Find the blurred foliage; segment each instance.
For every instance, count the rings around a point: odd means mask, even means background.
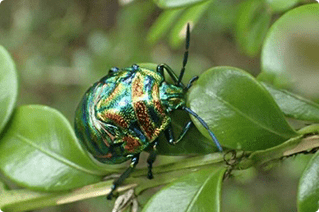
[[[61,111],[69,120],[73,120],[73,112],[81,96],[91,83],[105,74],[111,66],[125,67],[134,63],[147,62],[160,63],[165,62],[177,70],[181,67],[183,47],[178,52],[169,50],[171,49],[164,41],[151,46],[143,38],[150,33],[149,28],[161,12],[152,1],[135,1],[127,4],[114,1],[107,2],[103,1],[38,1],[34,0],[29,2],[23,1],[5,1],[1,3],[0,12],[1,16],[0,23],[0,42],[13,56],[19,71],[21,87],[18,100],[20,104],[33,104],[37,103],[51,106]],[[241,67],[247,70],[258,71],[259,62],[257,58],[249,58],[235,50],[235,45],[231,40],[231,32],[233,28],[234,12],[229,16],[227,10],[235,7],[238,1],[228,0],[207,8],[202,20],[193,31],[191,37],[191,49],[187,75],[197,74],[213,66],[220,64]],[[177,26],[177,22],[172,24]]]
[[[259,59],[261,46],[270,25],[286,11],[300,4],[316,1],[309,0],[264,0],[230,0],[216,1],[190,0],[186,1],[150,0],[87,1],[83,0],[78,1],[18,0],[14,1],[4,0],[0,5],[0,43],[10,52],[17,66],[20,83],[18,104],[39,104],[48,105],[62,112],[72,124],[75,109],[82,95],[91,84],[104,75],[113,66],[124,67],[143,62],[166,63],[178,71],[181,67],[183,54],[184,24],[190,22],[192,26],[190,54],[185,79],[201,73],[211,67],[219,65],[239,67],[256,75],[261,71]],[[295,211],[297,181],[310,156],[300,156],[292,160],[285,161],[283,166],[259,175],[247,171],[244,182],[236,182],[232,180],[224,186],[223,203],[224,211],[253,211]],[[65,211],[105,211],[108,204],[111,209],[112,204],[102,197],[63,206],[39,210],[44,212]],[[144,202],[151,195],[147,194],[142,196]]]

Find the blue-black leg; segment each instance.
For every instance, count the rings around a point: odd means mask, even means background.
[[[188,84],[187,83],[186,89],[189,90],[192,86],[194,82],[198,80],[199,77],[197,76],[193,76],[195,77],[192,77]]]
[[[175,141],[173,130],[171,123],[166,130],[164,132],[166,138],[169,143],[169,144],[174,145],[176,144],[183,139],[183,138],[186,134],[187,132],[191,127],[193,123],[191,122],[193,121],[189,121],[189,123],[188,121],[184,127],[183,127],[182,131],[178,137],[177,141],[176,139]]]
[[[193,124],[190,120],[184,127],[177,140],[174,139],[173,129],[172,128],[171,123],[168,127],[164,132],[165,136],[167,140],[170,144],[174,145],[184,138],[187,132]],[[215,144],[219,151],[222,152],[223,150],[218,140],[214,134],[209,128],[206,122],[193,111],[190,109],[186,107],[183,107],[180,109],[184,110],[196,118],[208,132]]]
[[[153,145],[153,149],[151,151],[147,160],[148,168],[148,176],[147,174],[148,179],[153,179],[153,175],[152,171],[153,163],[154,163],[156,159],[157,151],[156,147],[158,143],[158,139],[157,139],[152,143],[154,143]]]
[[[219,151],[222,152],[223,150],[218,140],[214,134],[209,128],[206,122],[193,111],[189,108],[185,107],[181,108],[196,118],[208,132],[211,137],[213,140]]]
[[[111,192],[108,194],[107,199],[110,200],[112,199],[114,191],[116,190],[119,185],[121,185],[126,178],[129,177],[130,174],[135,168],[138,163],[140,154],[136,154],[131,160],[130,166],[126,170],[117,180],[115,180],[111,188]]]
[[[156,69],[157,69],[157,73],[158,71],[163,77],[165,81],[164,68],[164,67],[169,65],[165,64],[161,64],[159,65],[158,65]],[[171,77],[174,81],[175,83],[175,79],[170,75]]]
[[[178,82],[178,78],[174,71],[173,71],[171,67],[166,64],[161,64],[157,66],[157,72],[159,72],[164,78],[164,71],[165,69],[170,76],[174,83],[175,84],[177,84]],[[184,88],[186,87],[181,83],[179,83],[179,85]]]

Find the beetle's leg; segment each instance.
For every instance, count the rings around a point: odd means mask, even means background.
[[[156,69],[157,69],[157,73],[158,71],[164,78],[164,70],[168,71],[167,72],[170,76],[174,83],[175,84],[177,84],[178,80],[178,78],[174,71],[173,71],[171,67],[166,64],[162,64],[158,65]],[[179,85],[183,87],[184,88],[186,87],[182,84],[184,83],[179,83]]]
[[[178,137],[177,141],[176,139],[175,141],[174,136],[172,125],[170,124],[168,128],[164,131],[165,135],[166,138],[169,143],[169,144],[173,145],[177,144],[180,140],[182,140],[184,136],[185,136],[187,132],[191,127],[193,123],[191,122],[193,121],[189,121],[189,123],[188,121],[184,127],[183,127],[182,131]]]
[[[147,174],[148,179],[153,179],[153,175],[152,171],[153,163],[154,163],[156,159],[157,151],[156,147],[158,143],[158,139],[157,139],[154,141],[153,148],[151,151],[147,160],[148,166],[148,176]]]
[[[165,79],[164,70],[164,66],[169,66],[166,64],[161,64],[156,67],[157,72],[159,72],[162,77],[163,75],[164,81]],[[173,77],[175,76],[176,78],[178,77],[176,76],[174,72],[174,75],[174,76],[173,76],[170,75],[174,82],[176,81],[174,80],[178,80]]]
[[[215,144],[219,151],[222,152],[223,150],[218,140],[214,134],[209,128],[206,122],[193,111],[189,108],[185,107],[180,108],[184,110],[196,118],[201,124],[208,132]]]
[[[194,82],[198,80],[199,77],[197,76],[193,76],[195,77],[192,77],[188,84],[187,83],[186,89],[189,90],[192,86]]]
[[[178,78],[178,80],[176,84],[176,85],[180,85],[181,82],[185,71],[185,67],[187,63],[188,59],[188,53],[190,38],[190,26],[188,22],[187,26],[186,35],[186,45],[184,55],[182,68],[180,72],[180,74]]]
[[[112,199],[113,193],[117,188],[118,186],[122,184],[122,183],[130,174],[134,169],[138,163],[139,159],[139,154],[136,154],[131,160],[131,162],[129,168],[127,168],[125,172],[121,174],[121,175],[118,179],[114,181],[112,186],[111,188],[111,192],[108,194],[107,199]]]

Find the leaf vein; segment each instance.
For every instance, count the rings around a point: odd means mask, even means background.
[[[54,153],[55,152],[50,152],[46,150],[38,145],[35,144],[27,138],[23,136],[18,134],[19,135],[16,135],[19,139],[30,145],[43,153],[49,156],[66,165],[76,169],[77,170],[88,174],[95,175],[100,175],[100,173],[99,172],[95,172],[88,169],[82,167],[75,163],[65,159],[58,154]]]
[[[269,128],[261,123],[257,121],[256,121],[246,114],[244,113],[240,110],[232,105],[228,102],[218,96],[214,93],[207,93],[205,90],[205,93],[213,98],[214,97],[216,98],[223,103],[234,110],[237,113],[243,117],[249,120],[253,123],[254,123],[264,129],[268,131],[281,137],[286,139],[288,137],[283,134],[276,131],[270,128]]]
[[[202,184],[197,192],[196,192],[194,197],[188,206],[186,210],[186,212],[192,211],[192,207],[195,203],[199,196],[201,192],[204,188],[207,183],[216,172],[212,172],[206,179],[203,184]]]

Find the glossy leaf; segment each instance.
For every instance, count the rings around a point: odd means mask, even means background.
[[[252,150],[260,150],[272,147],[280,144],[292,137],[296,136],[296,132],[289,126],[279,108],[273,99],[264,87],[257,82],[251,75],[239,69],[231,67],[216,67],[204,72],[193,86],[189,92],[188,99],[188,105],[194,111],[205,121],[223,146],[234,149]],[[193,117],[191,117],[198,129],[209,139],[209,136],[206,129]]]
[[[298,194],[297,198],[298,210],[300,212],[314,212],[318,211],[319,205],[319,153],[317,152],[309,163],[303,173],[299,183]]]
[[[268,91],[272,96],[280,108],[286,116],[301,120],[314,121],[319,121],[319,105],[313,102],[295,94],[283,89],[277,89],[269,84],[265,83],[262,83]]]
[[[7,51],[1,46],[0,47],[0,134],[8,121],[15,105],[16,99],[17,99],[18,89],[18,82],[17,75],[14,62]]]
[[[147,36],[147,40],[150,44],[154,44],[155,43],[165,35],[168,31],[170,26],[174,23],[176,19],[180,14],[183,10],[183,7],[182,9],[178,9],[166,10],[162,12],[155,22],[151,27],[149,31]]]
[[[261,48],[262,43],[265,37],[270,24],[271,14],[267,10],[266,5],[261,1],[249,0],[242,3],[239,8],[236,26],[236,41],[237,43],[244,53],[252,57],[258,54]]]
[[[292,89],[297,93],[301,93],[310,97],[318,97],[317,91],[319,88],[319,61],[317,56],[319,55],[319,26],[318,22],[319,18],[319,3],[315,4],[310,4],[298,7],[288,12],[273,24],[268,33],[262,50],[262,56],[261,60],[262,66],[262,72],[258,78],[260,80],[268,82],[278,87],[288,87]]]
[[[153,0],[158,7],[165,9],[177,8],[182,7],[187,7],[192,5],[195,4],[207,1],[209,0]]]
[[[100,166],[92,161],[85,150],[80,146],[70,125],[63,115],[57,111],[48,107],[35,105],[19,107],[15,112],[9,126],[8,130],[0,142],[0,170],[11,180],[20,185],[34,189],[45,190],[64,190],[78,187],[92,183],[101,180],[102,176],[110,171],[110,169],[103,170],[108,166]]]
[[[191,212],[204,211],[212,211],[216,212],[220,211],[221,188],[222,182],[223,177],[225,170],[224,168],[218,168],[214,170],[210,169],[205,169],[185,176],[177,180],[165,187],[153,197],[146,205],[143,210],[143,212],[154,212],[171,211],[186,212],[193,211]]]
[[[267,3],[271,9],[275,12],[281,12],[289,9],[296,5],[300,0],[288,0],[290,1],[284,0],[266,0]]]
[[[157,147],[158,154],[165,155],[178,155],[201,154],[206,154],[216,152],[217,148],[211,143],[209,139],[202,135],[195,126],[192,126],[185,136],[180,142],[175,145],[169,144],[163,133],[160,134],[159,139],[159,143]],[[180,133],[185,125],[190,119],[189,115],[183,111],[174,111],[171,115],[172,121],[172,125],[175,138],[177,138]],[[156,70],[157,64],[147,63],[141,63],[137,65],[139,65],[142,67],[148,68]],[[167,81],[170,79],[169,75],[165,75]]]
[[[185,40],[186,34],[186,29],[188,22],[190,25],[191,30],[196,24],[202,16],[209,6],[212,1],[206,1],[206,2],[190,7],[185,10],[180,18],[177,22],[174,27],[171,31],[169,40],[172,47],[175,48],[179,47],[183,42]]]

